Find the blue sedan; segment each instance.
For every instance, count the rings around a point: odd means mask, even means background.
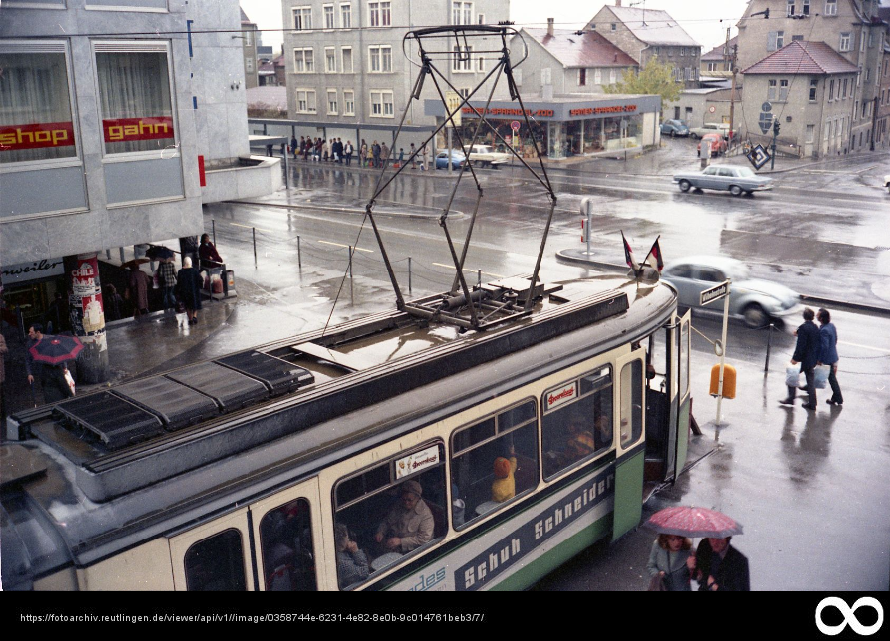
[[[455,150],[450,151],[446,150],[438,153],[435,159],[435,169],[448,169],[449,155],[451,158],[451,162],[453,170],[460,170],[464,168],[466,164],[466,156],[463,152]]]

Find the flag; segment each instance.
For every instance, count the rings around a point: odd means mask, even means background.
[[[632,269],[636,270],[637,266],[634,260],[633,253],[631,248],[623,234],[623,231],[621,231],[624,249],[625,257],[626,264]]]
[[[644,262],[645,263],[656,269],[660,272],[663,269],[664,265],[659,243],[659,237],[657,237]]]

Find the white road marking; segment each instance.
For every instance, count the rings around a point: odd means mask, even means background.
[[[329,241],[319,240],[317,242],[323,244],[335,246],[343,248],[349,248],[349,246],[343,244],[331,242]],[[368,253],[375,253],[371,250],[365,249],[357,247],[352,248],[356,251],[360,251]]]
[[[875,347],[871,345],[865,345],[854,343],[847,342],[843,341],[838,341],[838,344],[848,346],[858,347],[859,348],[876,351],[884,353],[890,353],[890,350],[881,348]]]

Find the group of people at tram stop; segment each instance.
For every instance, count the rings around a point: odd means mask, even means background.
[[[831,321],[831,313],[822,307],[816,312],[807,307],[802,313],[804,321],[795,332],[797,339],[795,349],[791,359],[792,369],[800,364],[800,371],[805,377],[805,385],[801,386],[787,384],[789,394],[779,402],[787,406],[793,406],[797,390],[807,391],[807,400],[801,407],[814,412],[817,408],[816,387],[816,368],[823,365],[828,369],[827,380],[833,395],[825,402],[829,405],[837,407],[843,405],[843,397],[836,377],[839,359],[837,349],[837,329]],[[820,325],[816,326],[813,319],[817,319]]]
[[[702,539],[697,548],[693,548],[691,539],[685,537],[660,533],[652,546],[647,566],[648,573],[654,584],[659,581],[664,591],[691,591],[691,581],[695,579],[699,591],[750,591],[748,559],[731,544],[732,537]]]
[[[295,160],[300,157],[307,161],[331,162],[350,166],[356,150],[349,139],[344,144],[341,138],[331,138],[329,142],[318,137],[314,138],[301,136],[299,141],[292,135],[290,142],[290,150]],[[407,152],[401,147],[397,156],[384,141],[380,143],[375,139],[370,145],[362,138],[357,153],[358,165],[363,168],[379,168],[393,155],[392,161],[394,166],[404,166],[407,158],[411,163],[413,169],[427,170],[429,162],[429,150],[425,144],[419,151],[412,141]]]
[[[223,266],[224,262],[208,234],[203,234],[195,256],[184,254],[182,258],[182,268],[177,271],[173,257],[160,259],[157,273],[158,285],[163,291],[163,307],[165,312],[185,312],[188,325],[198,324],[197,312],[201,309],[201,290],[206,289],[208,284],[201,274],[201,270],[209,270]],[[148,293],[151,288],[151,277],[133,262],[128,273],[125,296],[133,306],[135,318],[149,313]],[[111,313],[106,316],[107,320],[119,319],[122,300],[113,285],[107,285],[106,290],[106,305]],[[201,261],[198,267],[193,264],[196,257]]]

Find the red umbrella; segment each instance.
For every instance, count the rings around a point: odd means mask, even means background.
[[[726,538],[733,535],[742,534],[742,525],[733,519],[719,512],[704,508],[679,506],[664,509],[654,514],[645,524],[659,533],[694,538]]]
[[[48,363],[52,365],[57,365],[65,361],[74,360],[79,352],[83,349],[83,345],[77,337],[64,335],[45,335],[34,345],[29,349],[34,361]]]

